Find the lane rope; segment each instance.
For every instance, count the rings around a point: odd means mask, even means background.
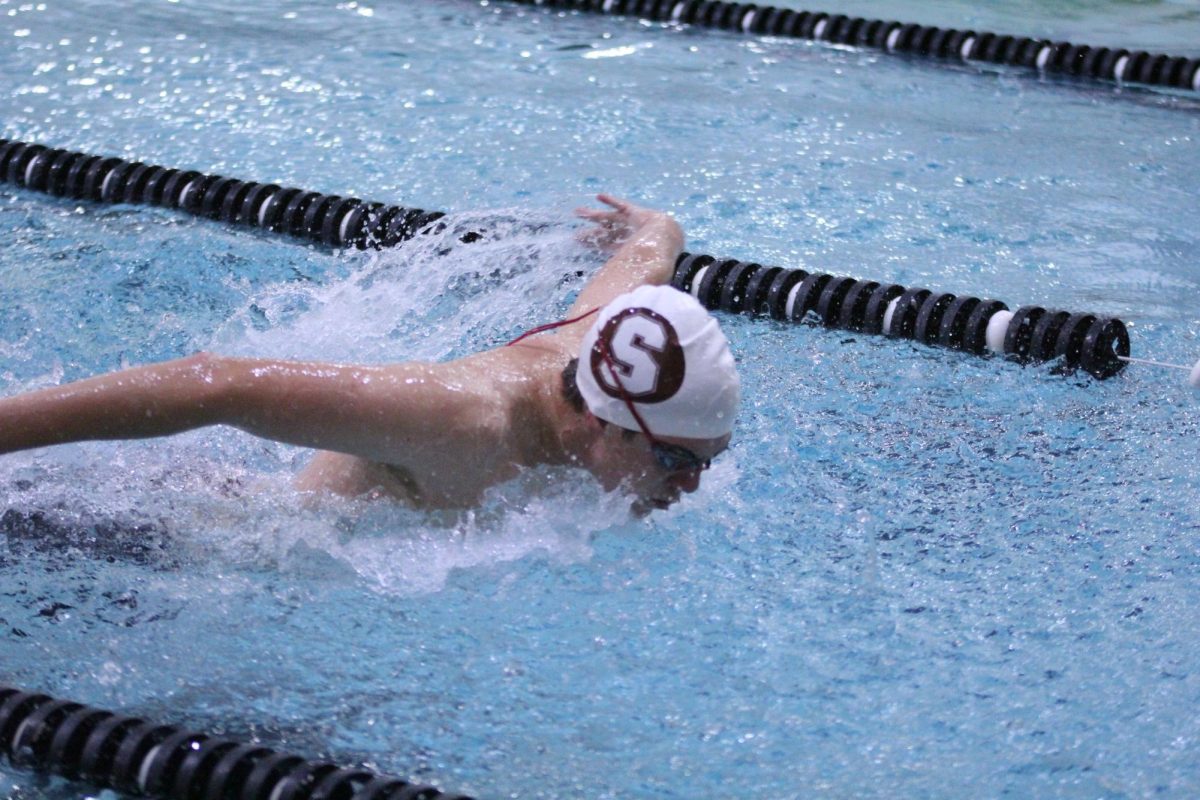
[[[1026,306],[1010,311],[1004,302],[833,275],[684,253],[679,259],[672,285],[693,295],[709,309],[752,315],[766,315],[773,319],[795,323],[807,322],[825,327],[913,340],[928,345],[945,347],[977,355],[1000,354],[1024,364],[1058,360],[1057,370],[1065,373],[1082,369],[1102,381],[1124,370],[1131,346],[1125,324],[1116,318]]]
[[[118,792],[174,800],[225,800],[233,797],[278,800],[473,800],[465,795],[451,794],[358,767],[343,767],[330,762],[308,760],[260,746],[199,733],[0,685],[0,754],[17,767],[53,773],[70,780],[82,781]]]
[[[709,309],[899,338],[980,355],[1001,354],[1022,364],[1058,361],[1057,369],[1067,373],[1082,369],[1100,380],[1112,377],[1125,368],[1131,347],[1125,323],[1113,317],[1024,306],[1012,311],[1002,302],[886,283],[683,252],[679,257],[671,285],[694,295]],[[171,208],[229,223],[254,226],[335,247],[380,248],[394,246],[421,233],[440,231],[444,213],[339,196],[105,157],[18,141],[0,140],[0,178],[16,185],[62,197],[109,203],[141,203]],[[464,243],[478,240],[482,234],[474,230],[459,237]]]
[[[99,202],[145,204],[181,210],[198,216],[275,231],[335,247],[375,248],[392,247],[433,226],[445,213],[312,192],[271,183],[260,183],[48,147],[44,145],[0,139],[0,179],[55,196]]]
[[[983,31],[964,30],[777,7],[720,0],[508,0],[513,3],[698,26],[749,34],[793,38],[878,50],[887,53],[923,57],[936,60],[992,63],[1044,74],[1065,75],[1083,79],[1141,84],[1200,93],[1200,58],[1096,46]]]

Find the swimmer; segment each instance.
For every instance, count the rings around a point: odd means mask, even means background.
[[[0,454],[75,441],[165,436],[208,425],[230,425],[258,436],[320,451],[294,480],[298,490],[356,496],[374,493],[398,498],[418,508],[461,508],[477,504],[487,488],[516,476],[521,469],[541,465],[576,465],[589,471],[608,492],[619,488],[634,494],[637,515],[672,505],[686,492],[694,492],[710,462],[728,446],[739,401],[739,382],[732,355],[716,321],[694,298],[667,286],[685,239],[671,216],[602,194],[597,198],[609,208],[579,210],[577,215],[594,224],[585,237],[610,258],[582,290],[564,322],[541,326],[506,345],[443,363],[409,362],[375,366],[227,357],[208,353],[124,370],[0,400]]]

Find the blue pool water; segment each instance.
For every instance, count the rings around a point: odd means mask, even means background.
[[[1200,793],[1200,534],[1197,397],[1177,373],[1135,367],[1107,383],[876,338],[725,317],[747,396],[732,449],[679,508],[639,522],[580,474],[539,470],[497,489],[472,513],[430,514],[362,500],[303,504],[287,485],[307,454],[218,428],[160,441],[75,445],[0,457],[0,681],[434,783],[487,798],[944,797],[1193,797]],[[559,315],[596,258],[574,242],[570,209],[603,189],[675,212],[693,250],[1119,317],[1129,322],[1135,355],[1189,364],[1199,355],[1200,101],[1182,95],[898,59],[877,53],[473,2],[0,2],[1,136],[452,212],[456,225],[489,225],[493,239],[459,246],[450,233],[380,254],[332,251],[148,208],[86,206],[0,186],[0,392],[7,394],[194,350],[373,362],[463,355]],[[912,3],[844,2],[849,13],[1200,55],[1192,2]],[[96,793],[0,764],[0,795],[41,800]]]

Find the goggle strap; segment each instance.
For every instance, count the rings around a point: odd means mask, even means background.
[[[534,335],[578,322],[598,312],[600,307],[596,307],[576,317],[555,322],[544,324],[531,329],[525,332],[507,343],[505,346],[511,346],[530,336]]]
[[[607,343],[602,338],[596,342],[600,347],[601,355],[612,379],[620,394],[623,401],[646,438],[653,444],[658,442],[657,438],[652,434],[644,420],[634,405],[633,402],[618,376]]]

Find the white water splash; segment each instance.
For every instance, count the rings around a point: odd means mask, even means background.
[[[418,512],[392,502],[305,496],[291,489],[290,478],[310,457],[307,451],[261,440],[230,429],[214,428],[157,440],[79,444],[13,455],[0,462],[0,486],[6,487],[8,506],[20,513],[42,513],[47,537],[56,535],[81,547],[174,565],[238,565],[337,580],[363,580],[381,592],[406,594],[438,591],[454,571],[516,561],[536,553],[565,564],[589,559],[591,534],[629,520],[629,497],[606,492],[576,469],[538,469],[490,490],[478,509],[459,512]],[[555,318],[599,260],[577,243],[566,218],[507,211],[453,216],[442,231],[420,237],[394,250],[346,257],[356,261],[347,277],[322,284],[277,284],[255,292],[242,309],[208,341],[196,345],[216,352],[288,358],[379,362],[407,358],[442,359],[494,345],[527,328]],[[458,241],[464,231],[485,231],[482,239],[466,245]],[[146,555],[141,549],[151,538],[162,549]],[[96,541],[97,535],[123,541]]]

